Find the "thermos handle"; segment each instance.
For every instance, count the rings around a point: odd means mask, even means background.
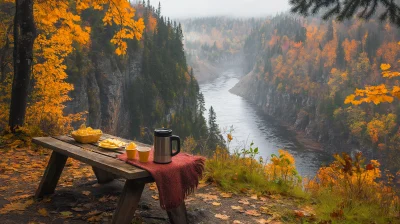
[[[180,151],[180,140],[179,136],[173,135],[169,138],[171,138],[171,156],[176,156]],[[177,141],[177,150],[174,154],[172,151],[172,143],[173,141]]]

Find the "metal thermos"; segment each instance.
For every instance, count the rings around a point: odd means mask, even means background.
[[[180,152],[180,140],[179,136],[172,135],[172,130],[163,128],[159,129],[155,129],[154,134],[154,160],[152,160],[156,163],[166,164],[171,162],[172,157],[176,155]],[[177,151],[175,152],[172,151],[172,143],[173,141],[177,141]]]

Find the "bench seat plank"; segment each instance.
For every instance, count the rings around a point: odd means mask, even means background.
[[[94,152],[83,149],[79,147],[59,140],[51,137],[37,137],[32,140],[33,144],[34,143],[53,150],[59,153],[98,168],[126,179],[135,179],[148,177],[152,176],[148,172],[144,170],[128,164],[115,158],[113,158]]]

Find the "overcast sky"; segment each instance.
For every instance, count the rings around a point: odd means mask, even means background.
[[[289,0],[151,0],[151,4],[158,7],[158,2],[161,2],[161,11],[163,15],[173,18],[191,17],[214,16],[227,16],[250,17],[254,17],[270,15],[274,15],[278,12],[283,12],[288,10],[289,8],[288,4]]]

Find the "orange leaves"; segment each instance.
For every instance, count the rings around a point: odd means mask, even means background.
[[[358,52],[357,47],[358,49],[358,44],[356,40],[351,40],[350,42],[347,38],[343,41],[342,46],[345,54],[345,58],[346,62],[351,63],[355,58]]]
[[[282,181],[286,182],[289,181],[295,183],[299,182],[299,177],[296,170],[294,157],[288,152],[284,150],[280,149],[279,151],[278,149],[279,155],[279,156],[275,155],[271,155],[270,163],[266,164],[266,165],[264,169],[268,180],[273,181]]]
[[[109,7],[108,7],[103,20],[104,25],[110,25],[115,24],[120,26],[120,30],[115,34],[111,40],[111,43],[115,44],[117,47],[115,51],[116,55],[122,55],[126,54],[126,39],[131,39],[136,38],[137,40],[141,39],[143,31],[145,27],[142,17],[136,21],[134,19],[135,14],[135,10],[130,4],[127,0],[113,0],[109,1],[103,0],[96,0],[104,5],[109,3]]]
[[[378,104],[382,103],[387,102],[391,103],[393,101],[393,97],[389,96],[388,94],[389,92],[385,85],[386,84],[382,84],[378,86],[366,86],[365,89],[356,89],[355,93],[350,95],[346,97],[345,101],[345,105],[350,103],[356,105],[358,105],[362,103],[370,103],[372,102],[377,105]]]
[[[216,214],[215,217],[222,220],[229,220],[229,216],[221,214]]]
[[[391,68],[390,64],[381,64],[380,68],[382,68],[380,69],[384,71],[390,69]]]
[[[149,12],[148,20],[147,31],[151,32],[155,32],[154,31],[157,25],[157,19],[150,13]]]

